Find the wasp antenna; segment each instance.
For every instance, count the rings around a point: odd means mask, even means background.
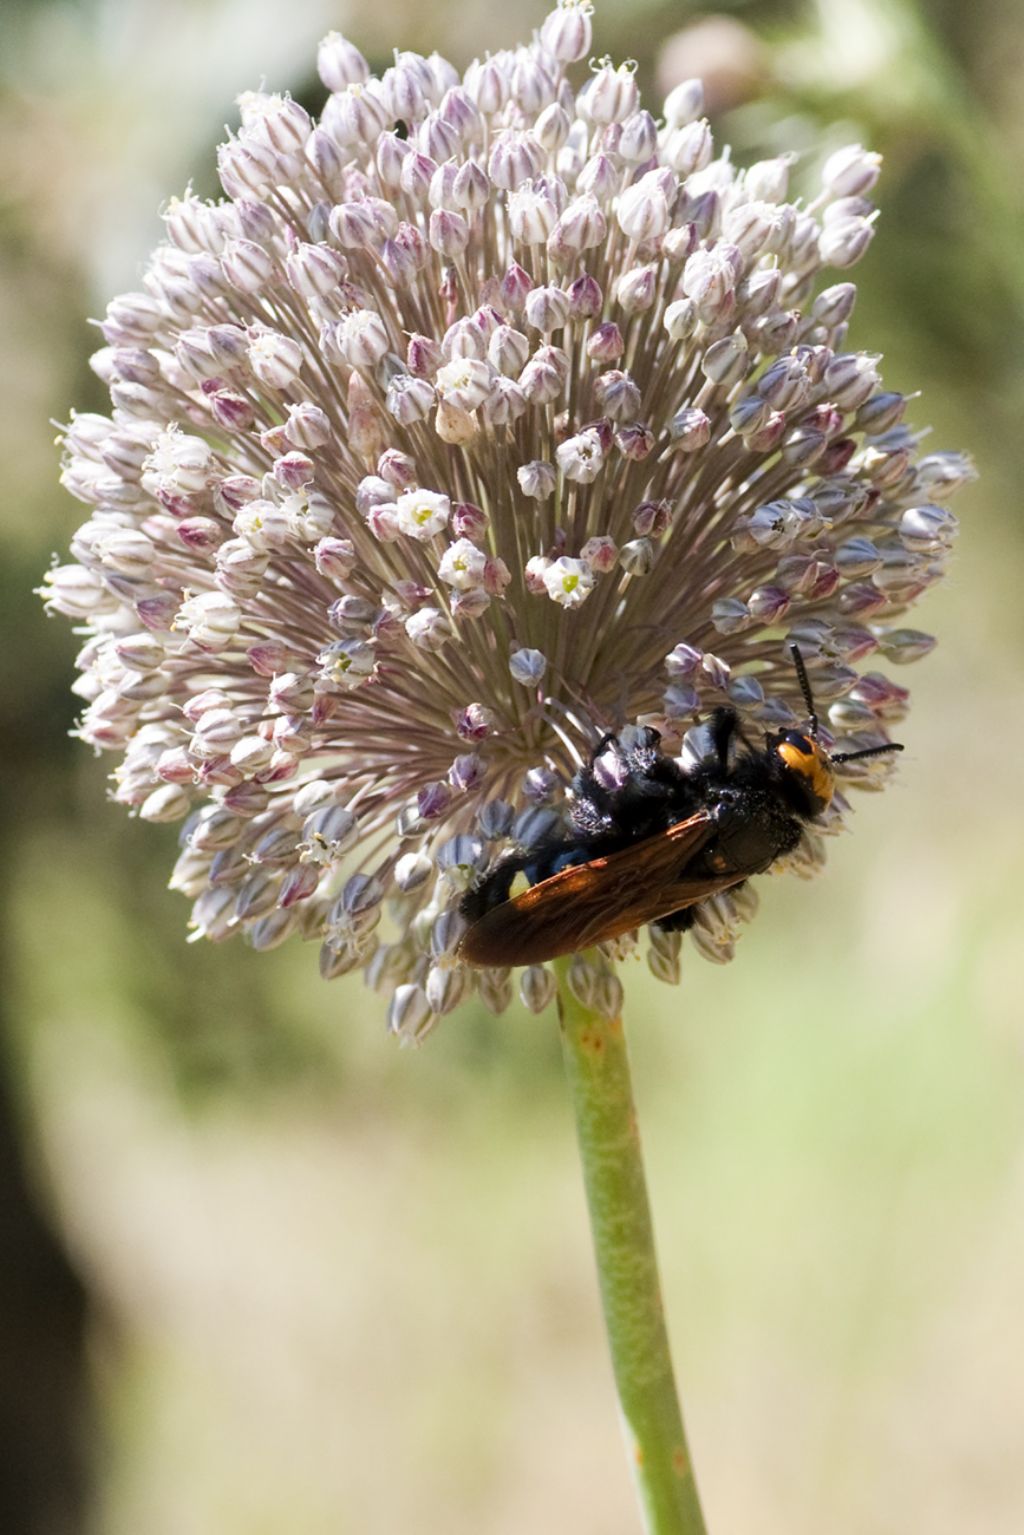
[[[833,763],[844,763],[855,760],[872,757],[891,752],[901,752],[904,748],[902,744],[894,743],[889,743],[879,746],[863,749],[849,753],[834,754],[831,758]]]
[[[789,647],[793,660],[804,701],[807,707],[811,730],[811,738],[816,740],[818,733],[818,717],[815,709],[812,691],[805,664],[797,644],[793,641]]]

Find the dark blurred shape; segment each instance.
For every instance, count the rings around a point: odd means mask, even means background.
[[[670,36],[660,50],[655,67],[658,94],[665,95],[684,79],[697,78],[703,79],[706,110],[712,116],[732,109],[758,96],[769,73],[768,52],[764,43],[740,21],[722,14],[712,14],[696,20]]]
[[[83,1433],[86,1398],[84,1349],[85,1293],[67,1258],[33,1204],[4,1082],[0,1077],[0,1444],[0,1529],[12,1535],[75,1535],[85,1529],[88,1492]]]

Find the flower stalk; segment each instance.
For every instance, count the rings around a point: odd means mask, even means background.
[[[609,1018],[583,1002],[570,986],[571,959],[554,961],[563,1054],[582,1162],[603,1307],[625,1436],[648,1535],[703,1535],[705,1529],[680,1410],[671,1360],[622,1017]]]

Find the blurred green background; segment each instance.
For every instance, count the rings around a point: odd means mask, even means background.
[[[399,1052],[383,1033],[383,1002],[351,982],[320,983],[312,949],[185,946],[186,903],[166,891],[174,831],[131,822],[105,801],[105,762],[70,740],[73,639],[65,622],[47,622],[30,590],[83,515],[57,486],[53,420],[104,404],[85,360],[96,338],[84,319],[126,286],[160,232],[158,205],[188,181],[213,192],[213,151],[236,94],[262,80],[318,106],[314,43],[332,25],[347,31],[382,68],[395,44],[468,58],[522,38],[544,15],[543,0],[349,0],[95,0],[5,3],[0,67],[1,459],[7,476],[0,527],[0,790],[3,1097],[0,1103],[0,1523],[5,1535],[394,1535],[518,1535],[525,1530],[615,1535],[638,1527],[618,1431],[553,1016],[456,1014],[420,1052]],[[900,774],[890,793],[861,801],[856,835],[838,843],[821,882],[765,881],[762,911],[727,970],[689,955],[678,992],[627,971],[628,1010],[669,1315],[696,1463],[712,1532],[829,1535],[1016,1535],[1024,1524],[1024,1006],[1020,997],[1024,611],[1022,580],[1024,25],[1017,0],[771,0],[700,17],[689,5],[599,0],[595,51],[638,58],[646,96],[703,69],[718,131],[745,155],[859,138],[885,153],[881,234],[860,269],[854,343],[884,351],[887,386],[924,392],[913,418],[935,424],[934,444],[972,450],[984,476],[956,505],[965,527],[951,578],[920,613],[942,646],[919,670]]]

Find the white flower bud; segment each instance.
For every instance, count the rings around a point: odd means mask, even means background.
[[[468,411],[474,410],[486,400],[492,389],[494,381],[494,373],[490,364],[472,357],[460,357],[438,369],[436,381],[437,391],[444,400],[461,410]]]
[[[544,574],[544,585],[549,597],[560,606],[574,608],[580,606],[592,590],[594,583],[593,572],[583,560],[563,556],[551,563]]]
[[[452,637],[452,630],[449,621],[441,611],[433,607],[426,607],[413,614],[405,620],[405,630],[412,643],[418,648],[428,651],[435,651],[443,647]]]
[[[704,109],[704,93],[703,82],[695,77],[683,81],[672,89],[667,96],[664,103],[664,117],[670,129],[683,127],[702,116]]]
[[[593,483],[604,464],[604,454],[599,434],[594,429],[589,429],[557,446],[556,457],[558,467],[566,479],[583,484]]]
[[[460,591],[469,591],[482,586],[488,558],[485,551],[464,538],[456,541],[447,548],[439,564],[438,573],[442,581]]]

